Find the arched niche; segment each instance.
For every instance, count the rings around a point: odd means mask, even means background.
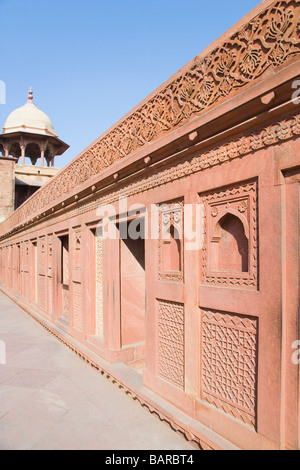
[[[36,143],[28,143],[26,146],[25,153],[26,157],[30,158],[32,165],[35,165],[39,157],[40,159],[41,155],[41,151],[39,145]]]
[[[13,156],[15,158],[19,159],[19,158],[21,155],[21,150],[20,146],[18,142],[13,142],[10,144],[9,151],[9,155]]]
[[[5,154],[4,148],[2,144],[0,142],[0,156],[4,156]]]
[[[249,272],[249,242],[248,227],[242,219],[231,212],[228,212],[220,218],[216,224],[213,237],[212,237],[210,246],[211,256],[211,267],[212,271],[229,272]]]
[[[163,271],[166,272],[170,271],[174,271],[181,272],[181,243],[179,233],[175,226],[171,222],[168,231],[168,238],[163,240],[162,249],[162,259]]]
[[[52,160],[52,149],[48,146],[47,145],[45,152],[45,159],[47,163],[48,168],[49,167]]]

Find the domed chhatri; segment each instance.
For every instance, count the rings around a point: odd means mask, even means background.
[[[3,134],[6,134],[20,131],[25,132],[41,135],[57,136],[53,127],[51,121],[47,115],[36,106],[33,102],[33,93],[30,87],[28,98],[28,102],[23,106],[15,110],[11,113],[7,119],[3,129]]]
[[[3,132],[0,136],[0,151],[6,157],[12,156],[18,160],[21,156],[21,164],[25,165],[25,157],[28,157],[34,166],[40,158],[40,166],[44,168],[46,159],[47,166],[53,167],[55,156],[61,155],[67,150],[69,146],[58,138],[49,117],[34,104],[32,90],[30,87],[27,103],[21,107],[13,111],[8,117],[3,128]]]
[[[0,221],[7,217],[51,178],[60,170],[54,167],[55,156],[63,154],[69,146],[59,139],[48,116],[37,107],[33,101],[33,93],[30,87],[27,103],[21,107],[13,111],[8,117],[4,126],[3,131],[0,135],[0,160],[1,172],[4,183],[0,189],[0,203],[5,201],[5,204],[0,205]],[[26,156],[29,161],[25,161]]]

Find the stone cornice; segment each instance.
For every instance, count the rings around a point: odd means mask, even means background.
[[[17,226],[22,230],[24,235],[28,235],[37,229],[43,229],[54,224],[53,217],[56,223],[99,208],[99,207],[114,203],[124,196],[130,197],[186,177],[195,173],[245,157],[263,149],[286,142],[292,139],[299,138],[300,134],[300,113],[298,109],[293,113],[282,117],[282,119],[272,121],[266,126],[261,126],[242,135],[238,135],[234,138],[226,140],[219,146],[213,146],[209,149],[197,152],[194,156],[175,163],[171,163],[160,171],[141,178],[137,181],[122,185],[119,189],[108,189],[101,195],[94,196],[93,200],[74,207],[69,207],[67,214],[65,208],[60,214],[54,213],[50,219],[43,221],[40,216],[35,217],[26,223],[18,224],[18,219],[12,219],[18,215],[18,210],[8,219],[1,224],[5,229],[0,236],[1,240],[9,240]],[[14,226],[10,224],[14,222]],[[9,225],[6,225],[9,220]]]

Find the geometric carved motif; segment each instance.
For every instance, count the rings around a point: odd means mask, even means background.
[[[96,304],[96,329],[95,334],[101,338],[103,338],[103,242],[102,237],[96,234],[95,238],[96,246]]]
[[[63,319],[69,320],[69,287],[70,286],[62,285],[62,316],[65,318]]]
[[[48,314],[51,316],[53,312],[52,313],[53,303],[53,282],[52,273],[53,251],[53,235],[51,234],[47,236],[48,242],[48,251],[47,272],[47,303],[48,301],[47,310]]]
[[[23,255],[23,265],[24,265],[28,266],[29,262],[29,243],[27,242],[26,241],[23,245],[23,250],[24,248]]]
[[[272,71],[300,53],[299,40],[300,36],[299,23],[299,15],[300,9],[299,0],[286,0],[284,1],[275,1],[224,41],[220,43],[206,55],[200,54],[162,88],[115,126],[87,150],[76,158],[40,191],[34,195],[19,208],[18,222],[24,220],[54,201],[118,161],[132,154],[148,144],[184,124],[210,107],[226,100],[236,92],[250,85],[267,71]],[[283,129],[283,134],[279,135],[279,139],[285,139]],[[266,141],[273,137],[265,134]],[[232,147],[231,152],[235,152],[239,149]]]
[[[48,261],[47,265],[48,269],[47,273],[49,277],[50,276],[52,275],[52,267],[53,249],[53,235],[48,235]]]
[[[81,283],[73,282],[73,325],[77,330],[82,331],[83,329],[83,313],[82,302],[83,298],[82,287]]]
[[[48,288],[48,297],[47,295],[48,301],[48,309],[47,309],[49,314],[51,315],[52,314],[53,296],[53,278],[48,276],[47,282]]]
[[[202,266],[201,277],[201,284],[215,285],[233,287],[243,287],[254,289],[258,289],[258,190],[256,181],[252,181],[237,186],[233,186],[209,193],[200,196],[200,202],[205,206],[204,217],[204,240],[201,252],[201,262]],[[247,272],[234,272],[226,271],[226,267],[221,270],[214,271],[212,260],[213,255],[212,253],[213,245],[216,240],[214,231],[218,221],[228,213],[236,215],[239,219],[244,221],[246,234],[248,239],[248,255],[249,259]]]
[[[77,269],[81,267],[81,229],[80,227],[73,231],[73,268]]]
[[[46,278],[44,275],[40,275],[38,276],[39,282],[39,305],[41,309],[46,310],[47,305],[46,300],[47,297],[45,296],[47,295],[46,290]]]
[[[42,237],[40,237],[40,259],[39,261],[41,265],[45,265],[46,261],[46,255],[45,257],[46,247],[46,241],[44,236]]]
[[[238,315],[201,309],[201,398],[209,403],[249,425],[256,426],[257,378],[257,341],[258,323],[257,319]]]
[[[184,390],[184,305],[179,303],[160,300],[158,302],[158,334],[159,376]]]

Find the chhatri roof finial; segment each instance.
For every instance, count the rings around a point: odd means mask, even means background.
[[[28,97],[28,101],[29,103],[33,103],[33,92],[31,86],[29,92]]]

